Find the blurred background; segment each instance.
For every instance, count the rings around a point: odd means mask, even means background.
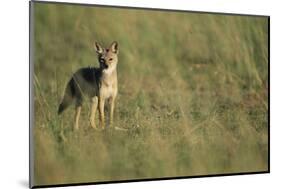
[[[228,173],[266,171],[268,166],[268,17],[258,17],[210,14],[101,7],[81,6],[58,4],[34,3],[34,91],[35,117],[34,132],[35,162],[35,184],[52,184],[169,177]],[[120,50],[118,68],[119,91],[115,113],[115,126],[128,129],[130,132],[98,132],[90,129],[89,116],[90,103],[84,104],[80,121],[80,131],[76,135],[71,131],[74,118],[73,108],[69,108],[60,118],[56,113],[67,82],[73,73],[81,67],[98,66],[97,58],[93,45],[96,40],[106,47],[113,41],[118,41]],[[60,135],[62,128],[68,141],[63,143]]]

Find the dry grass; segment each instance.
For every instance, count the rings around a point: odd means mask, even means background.
[[[34,125],[35,185],[117,180],[143,178],[167,177],[260,171],[266,171],[268,167],[268,45],[268,20],[264,17],[250,17],[152,11],[86,7],[78,6],[43,4],[35,3],[35,34],[34,87],[35,121]],[[120,45],[120,51],[118,68],[119,90],[115,118],[115,126],[129,129],[129,132],[106,131],[98,132],[91,129],[89,121],[89,103],[85,103],[80,122],[80,131],[76,134],[72,132],[74,110],[70,107],[61,117],[57,117],[57,108],[67,81],[78,68],[99,65],[92,45],[95,40],[108,45],[115,39]],[[62,126],[68,142],[63,143],[59,134]]]

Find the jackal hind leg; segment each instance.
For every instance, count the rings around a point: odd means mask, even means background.
[[[90,122],[92,128],[97,129],[95,122],[95,116],[98,104],[98,97],[96,96],[92,98],[92,105],[91,109]]]
[[[75,113],[75,117],[74,130],[77,131],[79,130],[79,120],[82,106],[81,105],[77,105],[76,108]]]

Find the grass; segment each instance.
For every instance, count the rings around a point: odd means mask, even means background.
[[[263,171],[268,170],[268,24],[267,17],[253,17],[143,10],[76,6],[70,5],[34,3],[35,10],[34,33],[34,95],[35,117],[33,129],[34,145],[34,184],[39,185],[151,178]],[[90,103],[85,103],[81,115],[79,133],[73,133],[74,107],[69,108],[60,118],[56,113],[67,81],[78,68],[98,65],[93,43],[97,41],[104,45],[108,45],[114,40],[118,41],[120,49],[118,68],[119,91],[115,114],[115,126],[129,129],[129,132],[107,131],[101,132],[92,130],[89,121]],[[60,136],[62,127],[68,142],[63,142]]]

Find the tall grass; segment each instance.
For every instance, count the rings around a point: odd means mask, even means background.
[[[33,130],[35,157],[35,184],[53,184],[167,177],[261,171],[266,171],[268,167],[268,56],[268,21],[266,17],[253,17],[143,10],[76,6],[70,5],[34,3],[35,7],[34,74],[34,90],[35,117]],[[67,81],[78,68],[98,65],[93,46],[95,40],[107,46],[114,40],[118,41],[120,48],[118,68],[119,91],[114,124],[119,127],[129,129],[129,132],[108,131],[100,132],[90,129],[89,116],[90,103],[84,104],[80,121],[80,130],[76,133],[72,132],[74,111],[71,107],[59,118],[57,114],[57,109]],[[68,141],[62,142],[61,129]]]

